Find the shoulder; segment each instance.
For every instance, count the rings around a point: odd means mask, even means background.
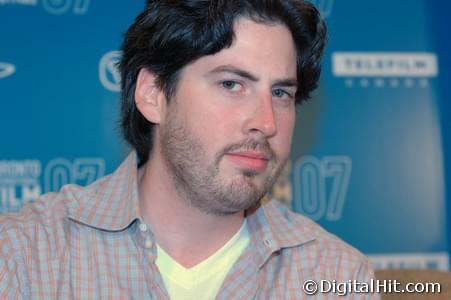
[[[281,254],[293,256],[293,258],[299,260],[299,267],[310,269],[313,273],[317,273],[329,277],[335,278],[340,277],[344,279],[351,279],[357,277],[369,278],[373,276],[373,271],[370,263],[367,257],[354,247],[350,245],[335,235],[328,232],[318,224],[304,216],[294,212],[276,200],[272,200],[265,204],[265,211],[271,223],[270,227],[279,235],[286,236],[286,240],[294,240],[295,242],[288,245],[290,247],[282,248]]]
[[[60,237],[64,232],[64,222],[76,208],[85,205],[96,193],[105,180],[103,177],[102,179],[87,187],[82,187],[75,185],[66,185],[58,192],[45,194],[39,197],[37,201],[25,205],[20,212],[0,215],[0,257],[4,254],[6,250],[30,249],[31,245],[35,245],[39,242],[45,241],[51,245],[55,238]]]
[[[61,220],[65,217],[64,209],[65,199],[64,192],[43,195],[36,202],[26,205],[19,213],[11,213],[0,216],[0,279],[0,297],[11,298],[29,298],[30,272],[36,264],[36,259],[41,259],[41,256],[55,256],[61,253],[61,243],[55,243],[59,232],[63,232],[61,224]]]
[[[39,241],[47,241],[50,245],[53,241],[53,237],[58,230],[62,226],[62,222],[65,217],[66,207],[66,198],[64,192],[52,193],[41,196],[36,202],[25,205],[19,213],[11,213],[0,216],[0,259],[4,259],[8,261],[21,259],[26,261],[30,248],[36,250]]]
[[[36,202],[28,204],[18,213],[11,213],[0,216],[0,279],[0,298],[29,298],[30,288],[33,280],[47,279],[50,271],[56,277],[62,264],[67,263],[67,254],[69,250],[73,222],[68,222],[72,212],[90,204],[97,193],[101,193],[107,179],[105,177],[89,186],[83,187],[72,185],[64,186],[59,192],[42,195]]]

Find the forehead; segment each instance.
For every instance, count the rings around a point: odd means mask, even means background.
[[[229,48],[225,48],[215,54],[202,57],[187,67],[204,71],[215,68],[221,65],[231,65],[248,71],[256,75],[260,78],[272,79],[277,78],[296,78],[296,51],[294,41],[290,31],[285,25],[278,23],[260,23],[244,18],[240,18],[235,22],[234,29],[234,39],[232,44]]]

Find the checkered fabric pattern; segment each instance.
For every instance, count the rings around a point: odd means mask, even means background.
[[[137,180],[136,154],[132,153],[116,172],[87,187],[65,186],[60,192],[43,195],[40,200],[26,206],[20,213],[0,216],[0,299],[167,299],[168,295],[158,269],[155,264],[156,248],[152,231],[143,225],[139,210]],[[291,212],[276,201],[263,201],[258,207],[247,211],[247,220],[251,238],[250,244],[229,272],[217,296],[218,299],[303,299],[308,297],[301,288],[306,280],[325,280],[369,282],[375,276],[368,260],[359,252],[306,218]],[[350,294],[349,299],[379,299],[377,294]],[[317,294],[314,299],[343,299],[335,294]]]

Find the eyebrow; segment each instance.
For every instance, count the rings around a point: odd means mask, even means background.
[[[234,74],[240,77],[256,82],[260,80],[260,78],[248,71],[235,67],[231,65],[221,65],[208,72],[208,74],[225,73],[229,73]],[[273,84],[273,86],[290,87],[297,87],[298,83],[296,79],[292,79],[291,78],[287,79],[282,79],[276,80]]]

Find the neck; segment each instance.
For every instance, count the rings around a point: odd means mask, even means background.
[[[244,219],[244,212],[223,216],[219,216],[205,213],[197,208],[191,206],[189,201],[177,193],[172,179],[162,161],[153,157],[139,171],[139,181],[138,185],[140,201],[140,208],[142,217],[151,227],[157,242],[172,258],[185,267],[192,267],[209,257],[226,243],[240,228]]]

